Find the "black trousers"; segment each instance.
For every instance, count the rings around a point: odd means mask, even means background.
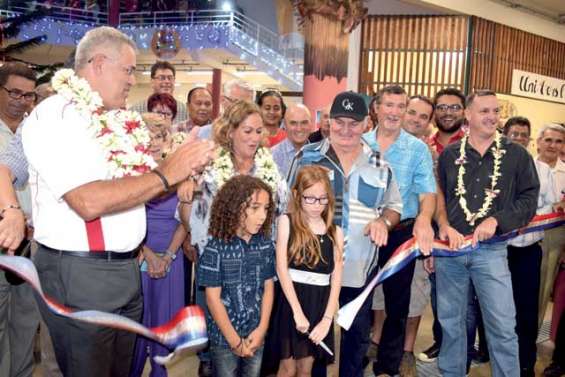
[[[537,351],[536,344],[538,329],[538,307],[540,283],[540,273],[542,254],[541,246],[537,243],[524,247],[508,246],[508,260],[512,283],[513,293],[516,310],[516,332],[518,337],[520,369],[534,369]]]
[[[142,300],[139,267],[136,258],[121,260],[107,260],[50,254],[40,245],[35,261],[43,290],[46,295],[67,306],[77,310],[99,310],[122,315],[139,322],[142,315],[143,304]],[[128,376],[131,365],[136,335],[128,332],[86,323],[56,315],[48,309],[41,299],[37,299],[41,314],[49,329],[57,361],[64,377],[101,377]]]
[[[397,374],[404,351],[404,345],[407,317],[408,317],[411,291],[411,283],[413,278],[415,266],[415,261],[412,262],[395,274],[383,282],[383,290],[385,302],[385,306],[386,318],[383,325],[382,333],[379,345],[377,359],[373,366],[373,370],[376,375],[383,373],[393,375]],[[379,253],[378,266],[380,270],[390,258],[397,247],[412,237],[413,227],[413,221],[400,229],[396,229],[390,232],[387,245],[380,248]]]

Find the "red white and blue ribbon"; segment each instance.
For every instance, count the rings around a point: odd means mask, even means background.
[[[158,342],[174,351],[165,357],[156,356],[155,361],[162,365],[170,360],[181,350],[187,350],[194,352],[204,347],[208,343],[204,310],[196,305],[188,306],[178,311],[170,321],[160,327],[148,328],[130,319],[120,315],[94,310],[85,310],[75,311],[55,301],[43,293],[36,269],[32,261],[24,257],[0,255],[0,267],[12,271],[31,285],[43,300],[49,309],[56,314],[81,321],[131,332],[141,335]]]
[[[416,242],[415,238],[411,238],[396,249],[389,260],[365,288],[360,295],[350,302],[342,307],[338,312],[337,323],[346,330],[350,328],[356,315],[367,298],[373,291],[374,288],[385,280],[399,271],[422,254]],[[505,241],[509,239],[523,234],[541,231],[561,226],[565,224],[565,215],[561,212],[535,216],[527,226],[481,242],[475,247],[472,246],[472,236],[467,236],[461,248],[457,250],[450,249],[447,241],[434,240],[433,245],[432,255],[438,257],[446,257],[459,256],[477,249],[482,244],[491,244]]]

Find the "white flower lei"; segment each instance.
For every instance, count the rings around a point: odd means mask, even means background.
[[[136,112],[119,109],[104,112],[102,99],[98,93],[92,90],[88,82],[84,79],[79,77],[70,69],[62,69],[55,74],[52,80],[52,86],[55,91],[73,104],[79,113],[86,118],[91,120],[88,128],[103,150],[113,178],[139,175],[153,169],[156,164],[149,151],[150,135],[140,115]]]
[[[267,148],[261,147],[257,151],[254,158],[255,168],[255,172],[254,176],[260,179],[267,184],[275,195],[278,191],[278,186],[281,180],[281,178],[275,163],[270,152]],[[210,171],[214,181],[217,191],[230,179],[235,175],[235,168],[229,151],[223,148],[220,148],[219,157],[213,161]]]
[[[455,165],[459,165],[457,181],[457,185],[455,193],[459,198],[459,203],[465,215],[467,221],[472,227],[476,221],[486,216],[492,205],[494,199],[501,192],[496,187],[498,179],[501,175],[500,171],[502,156],[507,152],[501,148],[501,141],[502,137],[497,130],[495,137],[495,144],[491,150],[494,157],[494,161],[493,172],[491,176],[491,181],[490,188],[485,188],[485,197],[482,205],[478,212],[474,213],[469,210],[467,206],[467,202],[465,198],[466,191],[463,178],[465,173],[464,165],[467,161],[465,151],[468,138],[468,133],[465,134],[461,141],[460,152],[460,157],[455,161]]]

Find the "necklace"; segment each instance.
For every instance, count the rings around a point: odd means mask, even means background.
[[[456,196],[459,197],[459,204],[465,215],[466,220],[471,226],[475,225],[476,221],[486,216],[490,209],[494,199],[501,192],[496,187],[498,179],[501,175],[500,170],[501,162],[503,155],[507,152],[501,146],[501,134],[497,131],[495,135],[495,144],[491,149],[494,159],[493,173],[490,176],[491,180],[490,187],[485,189],[485,197],[482,205],[477,212],[471,212],[467,205],[467,201],[465,197],[466,191],[464,183],[464,178],[465,170],[464,166],[467,162],[465,150],[468,139],[468,133],[465,134],[461,141],[460,152],[459,158],[455,160],[455,165],[459,165],[457,180],[457,184],[455,192]]]
[[[277,194],[278,188],[281,178],[275,163],[270,152],[267,148],[260,147],[255,154],[254,159],[255,172],[254,176],[262,180],[271,188],[273,195]],[[212,178],[216,188],[218,190],[230,179],[237,174],[229,151],[223,148],[220,148],[219,157],[215,159],[208,171],[209,174]]]
[[[84,79],[79,77],[70,69],[62,69],[55,74],[52,80],[52,87],[60,95],[73,104],[78,112],[90,122],[88,129],[103,151],[113,178],[139,175],[149,171],[157,165],[149,152],[150,135],[139,113],[120,109],[105,112],[102,99],[98,93],[92,90],[88,82]]]

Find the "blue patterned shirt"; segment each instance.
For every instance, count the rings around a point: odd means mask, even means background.
[[[253,235],[248,243],[238,237],[234,237],[231,241],[227,242],[215,238],[211,238],[199,260],[198,269],[198,281],[201,286],[208,287],[221,287],[221,300],[226,309],[230,321],[237,333],[242,337],[246,337],[260,324],[261,308],[265,281],[275,276],[275,247],[273,241],[260,235]],[[208,312],[207,322],[208,334],[211,346],[230,347],[225,338],[209,313]]]
[[[419,209],[419,194],[436,193],[436,183],[433,171],[433,163],[430,151],[425,143],[401,129],[397,139],[389,147],[384,154],[384,158],[391,166],[401,194],[403,206],[401,220],[414,218],[418,215]],[[365,134],[363,138],[373,150],[380,152],[380,147],[376,138],[376,129]]]
[[[282,176],[286,176],[288,174],[292,161],[298,150],[296,150],[294,146],[290,140],[287,138],[275,146],[271,150],[273,159],[277,165],[279,171]]]

